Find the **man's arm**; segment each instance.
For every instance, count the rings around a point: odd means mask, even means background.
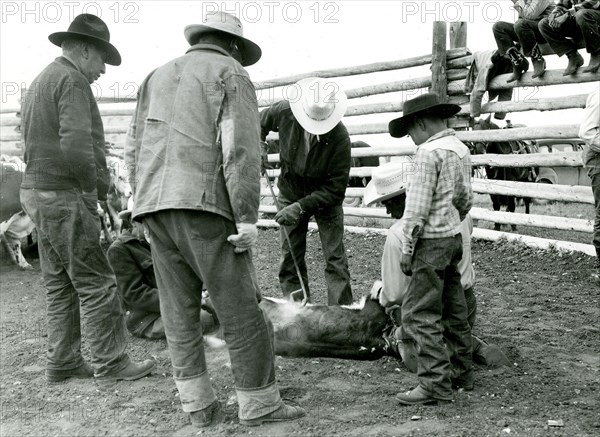
[[[402,221],[403,223],[401,235],[402,247],[402,252],[406,255],[412,256],[418,238],[421,234],[430,212],[434,192],[437,185],[438,177],[438,171],[435,158],[434,153],[426,151],[422,148],[418,148],[414,161],[417,172],[411,176],[407,193],[405,212]]]
[[[260,136],[259,129],[258,106],[253,85],[248,76],[237,74],[233,74],[225,79],[225,89],[219,133],[222,149],[224,175],[235,223],[256,224],[258,217],[258,209],[260,201],[260,159],[259,144]]]
[[[515,9],[519,12],[519,16],[524,19],[535,20],[541,17],[546,10],[553,4],[552,0],[533,0],[529,1],[523,0],[519,0],[515,2]]]
[[[467,154],[462,160],[455,154],[451,154],[450,157],[449,165],[455,166],[455,177],[457,181],[455,185],[455,194],[452,202],[454,207],[458,210],[461,223],[470,211],[473,203],[473,195],[471,181],[471,164],[470,155]]]
[[[92,122],[89,98],[83,84],[76,78],[71,77],[61,84],[58,101],[60,149],[66,162],[71,166],[69,171],[79,181],[82,191],[87,192],[95,191],[97,184],[97,174],[92,135]]]
[[[592,91],[588,97],[584,114],[584,117],[580,126],[579,137],[583,139],[589,147],[590,150],[597,153],[600,153],[600,84]]]
[[[387,308],[397,305],[402,305],[402,301],[411,279],[403,273],[400,267],[400,261],[402,254],[402,245],[399,234],[400,228],[395,224],[389,229],[384,248],[382,258],[381,270],[383,285],[379,299],[381,305]]]
[[[150,312],[160,313],[159,299],[158,290],[145,283],[143,273],[135,260],[127,249],[118,239],[115,243],[109,247],[107,254],[108,260],[116,278],[117,285],[123,297],[124,301],[129,308],[139,310]]]

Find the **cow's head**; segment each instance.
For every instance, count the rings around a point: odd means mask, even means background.
[[[131,186],[129,182],[127,168],[124,162],[120,157],[110,156],[107,159],[107,165],[111,180],[111,184],[115,191],[124,203],[126,207],[127,201],[133,194]]]

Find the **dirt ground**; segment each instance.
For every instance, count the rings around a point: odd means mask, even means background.
[[[414,387],[417,379],[392,357],[369,362],[328,359],[276,359],[277,376],[283,397],[305,407],[309,413],[304,419],[291,423],[248,428],[239,425],[232,377],[226,349],[207,349],[212,381],[219,398],[226,404],[226,423],[199,433],[181,410],[171,371],[166,342],[130,338],[129,353],[138,360],[152,355],[158,362],[158,373],[139,381],[119,383],[111,393],[99,392],[91,381],[72,381],[56,386],[47,386],[44,377],[46,338],[45,329],[44,294],[38,262],[31,253],[25,254],[35,267],[34,271],[22,272],[2,260],[0,281],[1,325],[0,369],[1,435],[62,436],[182,436],[205,435],[323,436],[470,435],[477,436],[514,435],[533,436],[564,435],[600,435],[600,380],[599,288],[591,282],[592,258],[581,255],[568,255],[541,251],[507,243],[474,242],[473,255],[477,276],[478,318],[474,332],[503,349],[512,363],[511,367],[494,370],[477,367],[475,391],[457,393],[455,403],[436,407],[400,407],[394,399],[395,393]],[[360,236],[346,234],[346,242],[355,296],[366,293],[380,273],[379,262],[384,241],[382,236]],[[278,234],[273,229],[260,232],[261,249],[256,254],[256,264],[263,293],[268,296],[279,296],[277,280]],[[314,300],[323,304],[325,298],[322,258],[317,234],[310,233],[308,261]],[[549,420],[559,421],[557,427],[548,425]],[[84,344],[84,356],[90,356]]]

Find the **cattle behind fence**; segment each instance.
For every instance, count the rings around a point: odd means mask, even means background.
[[[428,76],[366,85],[345,90],[351,102],[345,115],[346,119],[359,120],[363,117],[386,113],[388,119],[395,118],[402,109],[403,99],[377,103],[353,103],[367,96],[393,94],[402,91],[412,97],[427,88],[441,96],[445,101],[461,105],[462,109],[457,118],[451,120],[451,125],[459,130],[456,135],[463,141],[507,141],[574,138],[578,135],[578,125],[560,125],[480,131],[464,130],[469,124],[469,99],[464,90],[467,73],[473,57],[467,48],[456,46],[466,41],[466,23],[452,23],[450,30],[450,49],[446,45],[447,26],[446,22],[435,22],[432,54],[400,60],[305,73],[256,83],[260,106],[265,107],[280,99],[282,88],[306,77],[340,78],[358,75],[370,75],[383,71],[393,71],[429,65],[433,74]],[[555,185],[476,179],[472,183],[475,192],[590,204],[594,202],[590,187]],[[570,230],[587,233],[592,233],[592,221],[572,218],[503,213],[474,208],[472,214],[474,219],[513,225],[524,225],[546,229]],[[474,166],[485,165],[511,167],[582,167],[582,160],[579,152],[523,155],[479,155],[471,157]],[[584,107],[586,96],[582,94],[564,98],[485,103],[481,109],[481,113],[543,111]],[[489,89],[496,90],[528,86],[543,86],[600,81],[600,73],[563,77],[562,72],[549,70],[542,79],[531,79],[531,73],[525,73],[519,82],[507,83],[508,74],[499,76],[490,81]],[[114,139],[121,148],[133,106],[131,99],[120,100],[102,99],[100,106],[102,115],[107,121],[105,129],[108,138]],[[481,229],[476,229],[473,237],[494,240],[504,236],[510,239],[519,238],[522,242],[540,247],[555,247],[595,255],[592,245],[548,240]],[[19,133],[13,130],[21,122],[15,114],[19,109],[2,107],[0,125],[2,129],[1,154],[22,155]],[[371,148],[352,149],[352,157],[373,157],[389,159],[395,156],[412,155],[417,149],[413,146],[383,146],[371,141]],[[387,122],[348,124],[348,130],[354,142],[362,139],[362,135],[388,135]],[[345,208],[346,215],[376,219],[387,217],[383,208]],[[352,167],[350,177],[370,177],[373,167]],[[348,188],[346,196],[361,198],[365,188]],[[347,227],[352,232],[381,232],[381,230]],[[273,212],[273,206],[265,204],[261,206],[261,212]],[[104,103],[120,103],[119,107],[106,108]],[[269,155],[269,162],[278,162],[278,155]],[[264,199],[272,196],[266,188],[261,194]],[[269,170],[269,176],[278,176],[278,170]],[[275,222],[261,221],[262,225],[273,226]]]

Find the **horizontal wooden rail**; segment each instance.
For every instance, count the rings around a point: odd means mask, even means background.
[[[563,70],[547,70],[542,78],[532,79],[532,72],[527,72],[522,75],[521,80],[514,82],[507,82],[507,79],[510,78],[510,74],[499,75],[491,80],[488,86],[488,90],[497,90],[510,89],[520,87],[534,87],[556,85],[586,83],[600,81],[600,72],[592,73],[581,73],[569,76],[563,76]],[[456,80],[448,83],[448,95],[457,95],[464,94],[465,80]]]
[[[402,69],[431,64],[432,60],[432,54],[392,61],[380,62],[326,70],[317,70],[310,72],[278,78],[255,82],[255,88],[259,90],[289,85],[293,84],[302,79],[310,77],[332,78],[337,77],[342,77],[394,70]],[[468,49],[464,48],[447,50],[447,60],[462,59],[469,55]]]
[[[509,181],[478,179],[474,179],[472,183],[473,191],[477,193],[488,194],[496,194],[559,201],[589,204],[594,205],[594,200],[591,187],[543,184]],[[346,197],[363,197],[364,193],[364,188],[347,188],[345,193]],[[261,196],[266,197],[271,197],[271,192],[265,189],[261,191]],[[267,172],[273,176],[278,174],[278,170]]]
[[[593,245],[532,237],[524,235],[496,231],[478,228],[474,228],[472,238],[476,240],[493,241],[497,241],[501,239],[506,239],[507,241],[518,242],[533,248],[542,249],[546,250],[552,248],[566,252],[579,252],[591,256],[596,256],[595,249]],[[387,235],[387,229],[381,228],[371,228],[355,226],[345,226],[345,231],[350,233],[363,234],[372,234]],[[273,220],[259,220],[257,225],[262,228],[277,228],[280,226]],[[308,225],[309,229],[318,229],[316,223],[310,222]]]
[[[481,108],[481,114],[502,112],[509,113],[531,111],[546,111],[579,108],[584,108],[586,104],[587,94],[579,94],[581,95],[566,96],[558,98],[533,98],[522,101],[515,102],[511,101],[503,102],[493,102],[484,104]],[[459,115],[470,115],[470,106],[466,104],[461,106],[461,111]]]
[[[591,233],[593,232],[593,224],[591,220],[587,220],[541,215],[514,213],[492,211],[481,208],[472,208],[470,212],[471,217],[476,220],[482,220],[496,223],[517,225],[556,230],[564,230]],[[344,207],[344,214],[348,216],[366,218],[391,219],[391,215],[388,215],[385,208],[371,207],[351,208],[353,207]],[[277,213],[275,205],[260,205],[259,212],[266,213]]]

